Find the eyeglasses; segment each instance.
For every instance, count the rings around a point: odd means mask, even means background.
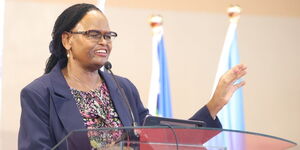
[[[102,31],[96,30],[89,30],[87,31],[79,31],[75,32],[71,31],[68,33],[75,34],[82,34],[86,36],[92,40],[99,41],[102,37],[108,42],[110,42],[117,37],[117,33],[112,31],[107,32],[103,33],[100,32]]]

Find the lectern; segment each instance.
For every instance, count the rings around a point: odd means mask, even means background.
[[[91,149],[100,150],[173,150],[284,150],[296,146],[296,143],[285,139],[264,134],[244,131],[197,127],[183,127],[161,126],[143,126],[141,127],[134,127],[107,128],[91,129],[89,130],[85,129],[72,131],[52,149],[55,150],[93,150]],[[117,139],[113,139],[111,135],[117,133],[122,135]],[[101,139],[97,141],[91,141],[96,138]]]

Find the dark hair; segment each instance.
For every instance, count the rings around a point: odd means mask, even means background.
[[[70,7],[63,11],[57,19],[53,28],[52,35],[52,40],[50,43],[49,48],[51,55],[48,59],[46,64],[45,73],[45,74],[49,73],[56,64],[60,61],[62,67],[65,67],[67,63],[67,57],[66,50],[63,45],[61,36],[65,31],[69,32],[72,28],[74,28],[79,21],[85,16],[85,14],[91,10],[97,10],[101,12],[100,9],[95,6],[96,5],[83,3],[81,4],[76,4]]]

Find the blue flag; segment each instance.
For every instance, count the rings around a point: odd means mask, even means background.
[[[236,30],[237,26],[237,22],[232,21],[229,26],[225,40],[219,63],[217,72],[214,84],[214,92],[221,76],[227,71],[236,65],[240,63],[237,42],[237,32]],[[244,112],[243,107],[243,97],[242,88],[238,88],[232,96],[228,104],[224,106],[218,114],[220,120],[224,129],[237,130],[245,130]],[[234,136],[234,134],[221,134],[213,138],[213,142],[206,143],[207,146],[223,146],[229,149],[244,149],[244,140],[245,140],[243,136]],[[241,81],[236,81],[239,82]]]
[[[228,104],[224,106],[222,110],[218,113],[219,119],[220,119],[224,129],[245,130],[244,116],[243,103],[243,99],[242,88],[241,88],[236,91],[235,92],[231,98]],[[238,50],[237,41],[237,34],[236,30],[237,24],[235,23],[231,23],[228,31],[221,57],[218,68],[218,72],[215,81],[216,85],[219,80],[221,74],[223,74],[228,70],[240,63]]]
[[[159,60],[160,74],[159,83],[160,81],[160,91],[158,95],[158,100],[157,108],[158,114],[159,116],[168,117],[172,117],[171,98],[170,92],[169,79],[167,63],[165,53],[165,51],[163,37],[162,37],[158,44],[158,48],[157,48]]]
[[[152,73],[151,80],[149,97],[148,102],[148,107],[151,115],[159,116],[164,117],[172,117],[172,111],[171,100],[168,70],[163,38],[163,33],[162,26],[157,26],[153,28],[153,35],[152,64]]]

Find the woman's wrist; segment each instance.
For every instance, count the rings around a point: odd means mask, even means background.
[[[206,104],[206,105],[210,113],[211,117],[215,120],[218,112],[222,109],[224,105],[222,105],[216,102],[216,100],[212,99]]]

